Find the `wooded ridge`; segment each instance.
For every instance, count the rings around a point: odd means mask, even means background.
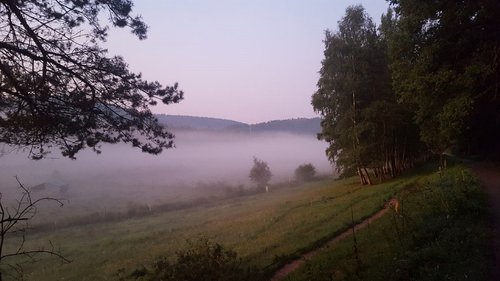
[[[165,125],[167,128],[177,130],[197,130],[220,131],[242,133],[282,132],[299,134],[316,135],[321,131],[320,122],[321,122],[320,118],[298,118],[282,120],[274,120],[266,122],[251,124],[225,119],[204,117],[158,114],[156,117],[161,125]]]

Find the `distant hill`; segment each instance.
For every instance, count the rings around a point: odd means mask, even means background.
[[[264,132],[284,132],[302,134],[310,134],[315,135],[321,131],[320,118],[295,118],[297,119],[276,120],[260,123],[250,125],[246,124],[242,125],[241,124],[232,126],[229,130],[240,131],[246,131],[255,133]]]
[[[160,114],[156,116],[160,123],[170,128],[176,129],[195,130],[224,130],[232,126],[245,125],[245,123],[224,119],[204,117],[187,116],[175,115],[170,115]]]
[[[236,121],[224,119],[204,117],[159,114],[156,116],[161,124],[162,124],[173,130],[197,130],[220,131],[225,131],[243,133],[279,132],[283,132],[314,135],[321,131],[320,118],[301,118],[282,120],[276,120],[254,124],[248,124]]]

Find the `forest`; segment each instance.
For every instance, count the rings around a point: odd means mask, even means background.
[[[352,6],[347,9],[344,17],[340,20],[336,31],[327,30],[324,38],[325,48],[317,91],[312,95],[312,106],[322,117],[322,131],[318,136],[329,143],[327,155],[345,175],[357,174],[363,184],[371,184],[399,174],[416,163],[435,157],[439,159],[440,169],[446,168],[446,155],[452,154],[499,159],[498,139],[500,130],[499,67],[499,33],[500,21],[497,15],[500,10],[500,3],[496,1],[422,1],[394,0],[377,27],[361,5]]]

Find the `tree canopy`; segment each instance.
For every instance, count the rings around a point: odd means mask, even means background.
[[[323,117],[322,124],[323,129],[319,136],[330,144],[327,153],[330,160],[336,162],[338,168],[348,171],[358,167],[360,160],[361,141],[359,135],[359,111],[368,97],[372,92],[366,79],[369,74],[371,46],[375,44],[375,27],[372,21],[361,6],[348,7],[345,15],[338,23],[338,32],[334,33],[328,30],[325,34],[325,58],[322,62],[318,84],[318,89],[312,97],[312,104],[315,110],[321,113]]]
[[[173,145],[173,135],[160,126],[149,109],[159,101],[165,104],[177,103],[184,97],[177,85],[163,86],[158,82],[145,81],[140,74],[130,72],[122,57],[108,57],[106,50],[98,45],[107,39],[108,24],[101,24],[104,17],[112,27],[127,28],[140,39],[146,39],[147,27],[140,17],[132,14],[132,1],[128,0],[43,0],[5,0],[0,3],[0,110],[0,142],[29,148],[31,156],[36,159],[42,158],[47,152],[47,147],[55,146],[61,149],[63,155],[72,158],[83,148],[88,147],[99,153],[101,143],[127,142],[145,152],[156,154]]]
[[[500,100],[499,96],[500,60],[498,54],[500,50],[499,24],[500,2],[495,0],[463,1],[444,0],[440,1],[391,0],[395,13],[395,29],[389,44],[389,50],[395,90],[403,103],[414,108],[415,122],[419,125],[421,138],[437,153],[441,153],[453,145],[461,147],[467,153],[500,154],[497,143],[500,136]]]
[[[408,110],[398,104],[391,83],[391,77],[386,49],[386,35],[392,28],[388,20],[379,33],[377,28],[362,6],[347,7],[345,16],[338,22],[338,32],[326,31],[325,48],[317,91],[312,95],[312,104],[315,110],[322,115],[322,131],[318,136],[329,143],[327,154],[330,160],[336,164],[337,169],[348,175],[356,173],[360,176],[363,183],[372,183],[367,168],[375,169],[377,176],[394,175],[411,162],[419,146],[411,139],[414,129],[411,125],[411,117]]]

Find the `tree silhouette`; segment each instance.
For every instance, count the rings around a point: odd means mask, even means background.
[[[102,25],[100,20],[106,15],[112,27],[127,27],[140,39],[146,39],[147,27],[140,17],[131,15],[133,3],[129,0],[68,0],[64,1],[50,0],[6,0],[0,2],[0,114],[0,142],[30,148],[30,156],[35,159],[41,159],[52,146],[60,147],[63,155],[72,158],[83,148],[88,147],[99,153],[101,143],[127,142],[145,152],[156,154],[173,145],[173,135],[160,126],[149,109],[159,101],[165,104],[178,103],[183,97],[183,93],[176,85],[163,87],[159,82],[148,82],[138,74],[130,72],[127,65],[121,57],[107,57],[107,51],[98,45],[107,39],[108,25]]]

